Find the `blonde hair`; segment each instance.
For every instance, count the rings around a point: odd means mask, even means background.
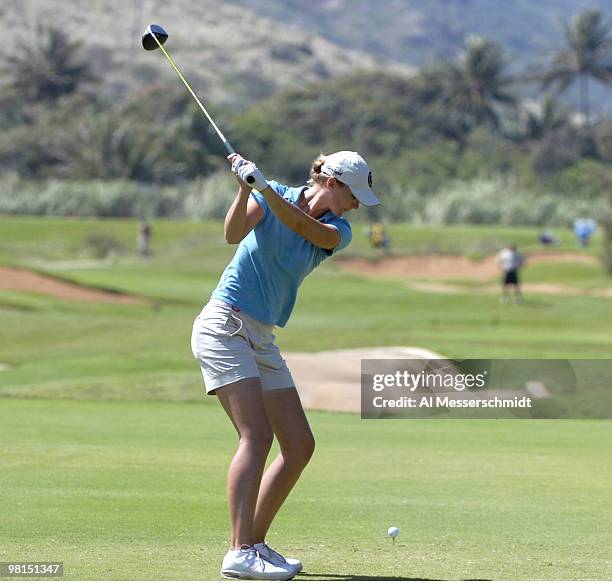
[[[321,170],[322,166],[324,165],[326,156],[321,153],[313,162],[310,170],[309,179],[307,183],[309,186],[313,186],[316,183],[321,184],[325,182],[330,176]]]

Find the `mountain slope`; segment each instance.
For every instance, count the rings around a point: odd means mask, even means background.
[[[553,49],[562,41],[560,20],[568,20],[585,8],[599,9],[612,18],[612,2],[608,0],[476,0],[380,0],[373,2],[366,0],[229,0],[230,3],[250,9],[258,14],[292,25],[297,25],[342,46],[407,64],[418,65],[440,58],[453,58],[468,34],[477,34],[499,41],[518,62],[531,61]]]
[[[3,45],[11,52],[17,51],[19,42],[34,43],[37,23],[59,26],[73,37],[82,41],[84,50],[98,75],[104,82],[101,88],[110,98],[119,98],[157,81],[170,82],[175,73],[159,51],[148,53],[139,45],[142,32],[151,22],[159,23],[169,31],[168,50],[194,88],[208,100],[243,106],[282,89],[362,69],[369,70],[384,67],[377,58],[343,47],[296,28],[277,23],[247,9],[212,0],[162,2],[157,0],[135,0],[129,3],[118,0],[100,0],[88,3],[59,0],[4,0],[0,8],[0,25],[3,31]]]
[[[568,21],[583,9],[598,9],[612,20],[612,0],[377,0],[373,2],[369,0],[227,0],[232,4],[250,9],[256,13],[302,29],[327,39],[341,46],[407,65],[418,66],[438,60],[456,58],[469,35],[480,35],[494,40],[504,46],[513,71],[521,71],[529,64],[548,62],[553,51],[564,45],[561,21]],[[597,111],[609,114],[610,91],[598,83],[592,83],[593,108]],[[564,103],[578,108],[577,87],[562,97]],[[520,87],[525,97],[539,97],[539,90],[534,87]]]

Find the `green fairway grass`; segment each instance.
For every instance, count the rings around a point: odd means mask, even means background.
[[[235,247],[224,244],[220,223],[197,224],[162,221],[153,224],[155,257],[142,261],[133,255],[137,222],[122,220],[105,221],[12,217],[1,217],[0,248],[11,255],[13,263],[36,268],[81,283],[134,293],[152,298],[152,302],[139,306],[66,301],[38,294],[0,290],[1,343],[0,362],[9,368],[0,373],[0,395],[16,397],[109,398],[195,400],[200,397],[199,375],[189,347],[192,320],[204,304]],[[282,350],[310,351],[369,346],[422,346],[452,357],[528,357],[607,358],[612,340],[612,312],[608,298],[573,297],[556,295],[528,297],[523,305],[500,305],[496,295],[457,294],[453,296],[410,291],[402,279],[371,279],[339,272],[331,260],[305,280],[289,327],[278,330],[278,340]],[[530,267],[540,281],[556,281],[600,288],[608,278],[599,267],[577,264],[543,264]],[[414,238],[418,232],[426,240],[433,235],[448,241],[457,234],[457,248],[473,246],[498,236],[494,227],[469,227],[418,229],[403,227]],[[128,251],[123,255],[93,263],[85,241],[90,232],[104,232],[122,242]],[[537,235],[535,229],[515,229],[515,238]],[[355,227],[356,250],[364,241]]]
[[[68,579],[217,579],[229,532],[225,500],[225,474],[236,444],[234,430],[213,397],[204,399],[201,375],[190,349],[191,326],[235,248],[224,243],[221,223],[153,222],[153,258],[136,258],[136,221],[0,217],[0,264],[26,267],[83,284],[132,293],[146,298],[145,304],[106,304],[64,300],[32,292],[0,290],[0,494],[4,509],[0,532],[0,561],[63,561]],[[610,421],[532,420],[361,420],[357,415],[309,412],[318,445],[313,461],[273,527],[269,542],[303,561],[306,571],[299,579],[612,579]],[[609,358],[612,341],[612,299],[585,296],[533,295],[520,305],[501,305],[496,294],[434,294],[409,290],[406,278],[368,278],[341,272],[332,259],[304,281],[289,327],[277,331],[282,351],[315,351],[356,347],[419,346],[456,358]],[[397,253],[459,253],[479,258],[512,239],[527,249],[537,249],[537,229],[482,227],[418,227],[398,225],[390,229]],[[598,266],[571,263],[530,265],[526,278],[589,289],[610,288],[610,280]],[[94,232],[113,239],[120,250],[102,259],[90,244]],[[356,225],[352,255],[377,257]],[[392,524],[402,530],[395,546],[383,536]],[[563,250],[577,251],[570,232],[562,232]],[[601,242],[597,237],[586,253],[599,254]]]
[[[310,413],[310,418],[318,443],[317,453],[269,534],[270,543],[302,559],[306,570],[298,579],[404,578],[408,579],[611,579],[612,467],[608,461],[612,438],[608,423],[590,421],[363,421],[350,414]],[[229,543],[224,490],[226,468],[237,442],[232,428],[218,405],[155,403],[40,401],[3,401],[0,411],[1,494],[5,511],[0,536],[0,560],[63,560],[66,579],[218,579],[220,561]],[[402,530],[395,546],[384,535],[391,524]]]
[[[500,305],[496,296],[427,294],[410,291],[400,282],[390,280],[380,282],[331,273],[306,280],[290,326],[277,332],[281,350],[311,351],[370,346],[421,346],[458,358],[495,357],[606,358],[612,343],[612,312],[609,298],[537,296],[520,305]],[[192,321],[215,283],[211,278],[189,287],[182,279],[178,285],[190,302],[183,304],[163,304],[159,307],[70,302],[30,295],[0,292],[0,312],[2,320],[0,361],[10,367],[0,373],[0,394],[6,396],[84,398],[150,398],[197,399],[199,395],[199,372],[191,354],[190,339]]]
[[[0,261],[21,263],[35,257],[53,260],[92,256],[93,249],[87,246],[87,240],[93,234],[109,236],[122,245],[126,254],[135,254],[137,246],[138,222],[131,219],[72,219],[48,217],[0,216]],[[458,225],[448,226],[395,224],[388,227],[393,253],[440,253],[461,254],[476,257],[493,253],[513,241],[526,252],[544,249],[537,241],[541,230],[536,227],[515,227],[492,225]],[[185,221],[153,220],[152,249],[167,259],[180,259],[180,263],[196,265],[198,261],[219,259],[216,263],[223,263],[224,258],[231,255],[231,246],[226,245],[223,239],[221,221],[189,222]],[[553,251],[578,251],[593,255],[601,254],[603,237],[598,230],[592,238],[590,247],[579,247],[571,229],[558,229],[554,231],[560,240],[560,244],[549,249]],[[353,241],[344,254],[374,257],[379,254],[371,248],[365,233],[367,225],[353,224]]]

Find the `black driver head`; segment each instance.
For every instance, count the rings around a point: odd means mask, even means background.
[[[168,37],[167,33],[160,25],[152,24],[147,27],[142,37],[142,45],[145,50],[154,50],[158,48],[158,45],[154,37],[155,36],[159,42],[162,46],[166,41]]]

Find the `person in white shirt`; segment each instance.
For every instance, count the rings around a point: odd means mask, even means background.
[[[501,285],[502,287],[502,294],[500,300],[503,303],[507,303],[510,298],[510,289],[514,287],[514,302],[522,302],[522,296],[520,286],[519,270],[525,265],[525,257],[517,248],[516,244],[513,243],[508,247],[501,250],[497,256],[496,260],[502,271]]]

